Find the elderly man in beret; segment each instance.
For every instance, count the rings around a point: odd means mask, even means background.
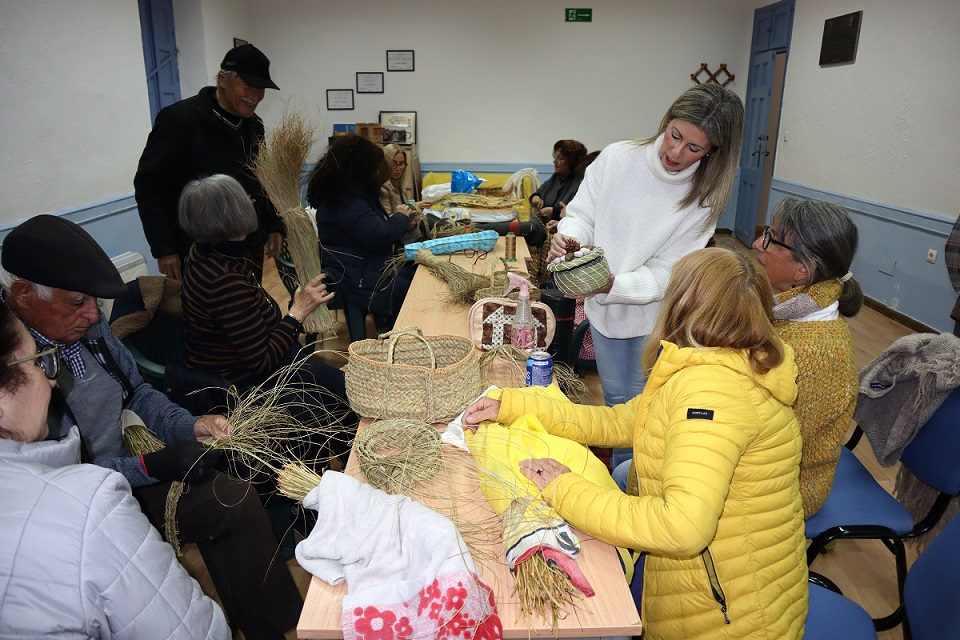
[[[259,182],[248,168],[257,157],[264,134],[264,125],[255,112],[267,89],[279,89],[269,76],[269,59],[252,44],[245,44],[227,51],[216,79],[216,87],[204,87],[197,95],[168,106],[159,112],[142,154],[134,180],[135,196],[145,235],[161,272],[171,278],[181,280],[181,267],[193,241],[178,224],[178,199],[185,185],[194,180],[216,174],[227,174],[239,181],[253,201],[258,215],[259,229],[247,238],[247,253],[259,280],[265,247],[268,258],[277,256],[282,246],[282,223]]]
[[[163,533],[166,500],[172,481],[188,480],[189,486],[178,502],[177,515],[179,538],[183,543],[209,539],[216,564],[229,586],[236,611],[234,623],[248,639],[279,637],[296,624],[303,603],[286,565],[275,557],[278,544],[256,490],[213,469],[215,455],[198,440],[227,433],[231,427],[223,416],[194,417],[143,380],[129,351],[113,336],[97,305],[97,297],[113,298],[127,291],[114,264],[88,233],[74,223],[52,215],[39,215],[20,224],[5,237],[0,255],[0,283],[3,301],[26,326],[42,350],[57,345],[63,365],[48,413],[51,438],[67,434],[73,424],[80,430],[84,460],[124,474],[149,521]],[[125,411],[136,413],[150,431],[167,444],[160,452],[131,456],[122,439],[121,418]]]

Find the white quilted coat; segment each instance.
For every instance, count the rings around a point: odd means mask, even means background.
[[[79,458],[79,438],[75,429],[64,441],[22,444],[0,439],[0,639],[168,638],[229,640],[230,632],[219,607],[203,594],[199,586],[178,563],[171,549],[142,513],[123,475],[94,465],[71,464]]]

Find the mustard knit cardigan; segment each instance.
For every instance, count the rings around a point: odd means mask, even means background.
[[[857,400],[858,380],[853,341],[846,320],[840,317],[829,321],[813,321],[775,320],[774,324],[781,338],[794,349],[798,372],[797,383],[798,391],[794,411],[800,425],[803,447],[800,471],[800,486],[805,519],[818,512],[829,495],[840,454],[840,446],[851,423]],[[840,284],[832,280],[817,283],[806,289],[792,289],[777,296],[778,303],[803,294],[809,295],[822,309],[836,301],[841,291]]]

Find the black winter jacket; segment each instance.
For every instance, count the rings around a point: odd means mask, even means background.
[[[163,109],[159,112],[142,154],[134,181],[136,199],[145,234],[154,258],[176,253],[185,258],[193,241],[179,227],[177,207],[180,195],[186,184],[193,180],[219,173],[227,174],[238,180],[254,201],[260,224],[258,235],[263,239],[268,233],[282,231],[282,222],[257,180],[247,166],[258,154],[264,131],[262,120],[255,115],[242,121],[238,129],[233,128],[214,111],[216,87],[204,87],[196,96],[182,100]]]

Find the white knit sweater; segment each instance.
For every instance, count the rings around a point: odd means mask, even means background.
[[[711,210],[693,205],[678,211],[678,204],[689,192],[692,177],[699,162],[680,172],[670,173],[662,166],[659,156],[663,135],[653,143],[641,147],[629,140],[608,145],[588,168],[577,194],[567,206],[567,216],[559,222],[559,233],[577,238],[582,245],[595,245],[603,248],[615,280],[612,291],[586,298],[585,312],[592,325],[607,338],[627,338],[648,335],[652,329],[673,265],[685,255],[706,245],[715,227],[703,228]]]

